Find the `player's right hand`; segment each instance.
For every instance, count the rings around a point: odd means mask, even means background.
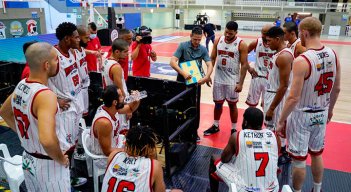
[[[59,163],[62,164],[64,167],[65,165],[65,168],[69,167],[69,160],[68,155],[65,155],[64,151],[63,153],[64,159],[63,157],[62,162]]]
[[[183,77],[185,78],[183,79],[190,80],[192,77],[192,75],[188,73],[184,72]]]
[[[64,111],[68,110],[70,108],[70,104],[71,100],[70,99],[58,98],[57,99],[58,103],[60,108]]]
[[[248,70],[252,77],[253,78],[257,77],[258,75],[258,74],[255,69],[250,67],[249,70]]]

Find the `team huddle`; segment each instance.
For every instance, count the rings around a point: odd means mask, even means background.
[[[205,60],[207,67],[207,74],[198,84],[211,84],[211,72],[215,69],[213,82],[214,124],[203,133],[209,135],[219,132],[219,123],[224,101],[228,102],[232,126],[231,135],[221,157],[212,157],[209,170],[211,191],[218,191],[218,181],[222,180],[228,185],[235,183],[240,191],[280,191],[277,177],[278,165],[282,160],[292,158],[292,189],[300,192],[304,181],[307,154],[311,154],[314,190],[320,192],[323,174],[323,161],[321,155],[323,151],[326,125],[331,119],[340,88],[340,65],[335,52],[321,44],[320,37],[322,26],[318,19],[310,17],[302,20],[298,27],[294,22],[285,23],[283,28],[267,25],[262,28],[261,37],[247,45],[237,34],[238,24],[233,21],[228,22],[223,35],[215,40],[210,58],[206,48],[199,46],[203,33],[193,29],[190,42],[180,44],[171,61],[171,65],[178,73],[178,79],[187,80],[192,77],[180,69],[178,63],[187,60]],[[88,88],[90,83],[86,58],[87,53],[80,42],[87,43],[90,33],[84,26],[78,26],[64,21],[56,30],[56,36],[59,41],[58,45],[52,46],[47,43],[39,42],[29,45],[24,53],[30,69],[29,77],[19,82],[14,91],[7,99],[0,110],[0,114],[12,130],[16,132],[24,149],[23,158],[25,181],[28,191],[71,191],[70,176],[70,160],[80,136],[78,127],[80,119],[89,111]],[[126,84],[125,72],[119,61],[128,57],[129,42],[120,38],[113,40],[110,55],[103,60],[101,68],[103,93],[103,103],[97,110],[90,131],[89,150],[94,154],[107,156],[108,160],[100,160],[99,167],[107,169],[101,191],[166,191],[161,164],[156,159],[156,135],[150,127],[129,127],[129,120],[140,103],[139,99],[129,103],[123,102],[127,96],[140,94],[136,91],[129,93]],[[252,77],[246,104],[250,106],[245,112],[241,131],[237,131],[238,110],[236,105],[248,71]],[[253,67],[248,64],[248,55],[253,49],[256,53],[256,61]],[[261,99],[264,112],[256,108]]]

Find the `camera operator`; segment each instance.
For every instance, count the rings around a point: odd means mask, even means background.
[[[132,44],[132,50],[131,59],[133,60],[133,64],[132,68],[133,76],[150,77],[150,60],[155,61],[157,60],[157,56],[156,52],[152,50],[151,43],[151,38],[150,34],[152,30],[144,26],[137,28],[135,38],[133,39],[134,41]]]

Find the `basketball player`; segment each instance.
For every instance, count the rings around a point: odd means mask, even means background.
[[[321,23],[317,18],[310,17],[303,19],[299,26],[299,32],[302,44],[308,50],[294,60],[292,73],[293,77],[290,93],[284,105],[279,121],[277,131],[281,133],[287,119],[287,126],[288,151],[293,159],[293,169],[292,173],[293,187],[294,191],[300,191],[304,182],[306,172],[305,170],[307,153],[310,153],[312,161],[311,166],[314,184],[314,192],[319,192],[321,189],[323,173],[323,163],[322,154],[324,147],[326,125],[331,119],[333,115],[333,110],[340,91],[340,64],[334,51],[330,48],[325,46],[321,43],[320,38],[322,27]]]
[[[268,67],[268,82],[266,92],[264,96],[264,101],[265,123],[267,128],[273,131],[275,131],[280,114],[283,106],[284,98],[287,92],[289,84],[290,74],[294,57],[290,49],[286,47],[284,40],[284,34],[283,30],[279,27],[271,27],[266,34],[267,42],[271,50],[275,50],[277,52],[273,55],[272,62]],[[287,160],[291,160],[287,156],[285,148],[285,139],[281,139],[282,142],[281,145],[283,148],[281,150],[283,155],[281,159],[279,159],[279,164],[283,163]]]
[[[89,103],[88,88],[90,84],[90,79],[89,77],[87,64],[86,57],[86,52],[84,48],[87,44],[90,39],[90,37],[89,39],[90,34],[89,30],[85,27],[81,25],[77,29],[80,39],[81,40],[78,49],[74,49],[78,65],[78,70],[82,88],[80,93],[81,99],[78,100],[82,102],[83,110],[83,116],[87,116],[89,111]]]
[[[302,53],[306,51],[306,49],[305,47],[301,45],[301,41],[298,37],[298,28],[295,22],[285,22],[283,26],[284,36],[284,40],[287,41],[288,41],[288,43],[287,47],[291,49],[293,53],[295,58],[299,56]]]
[[[212,157],[209,170],[210,183],[211,191],[214,192],[218,191],[219,180],[223,180],[229,187],[231,183],[235,183],[239,191],[265,191],[278,192],[279,188],[277,174],[278,166],[277,168],[278,152],[280,143],[279,138],[275,136],[273,132],[267,129],[262,129],[263,117],[262,111],[256,108],[250,107],[244,111],[243,119],[242,130],[230,136],[228,143],[222,153],[220,158]]]
[[[212,63],[217,64],[214,77],[213,92],[213,99],[215,103],[214,114],[214,124],[208,129],[204,131],[204,135],[210,135],[219,132],[219,121],[223,108],[223,104],[225,100],[228,102],[230,112],[230,116],[232,124],[231,133],[235,132],[238,115],[238,110],[236,104],[239,98],[239,92],[241,92],[248,67],[249,67],[247,58],[248,52],[247,46],[242,39],[236,36],[237,35],[238,23],[231,21],[226,24],[224,35],[217,39],[214,44],[211,56]]]
[[[102,78],[103,88],[106,88],[106,86],[111,85],[116,85],[120,90],[121,88],[122,92],[123,97],[129,96],[129,95],[124,77],[124,74],[123,69],[119,63],[117,62],[121,59],[128,57],[128,52],[129,46],[127,42],[125,40],[121,39],[115,39],[112,43],[112,53],[110,57],[106,59],[103,63],[102,70]],[[129,129],[129,119],[133,116],[131,115],[133,114],[130,113],[126,114],[120,114],[119,117],[121,125],[119,132],[124,131]]]
[[[163,170],[160,162],[154,159],[156,152],[156,141],[157,137],[151,128],[138,126],[130,129],[126,136],[126,145],[125,149],[117,149],[111,153],[108,159],[108,165],[103,182],[102,191],[123,191],[162,192],[166,192],[163,176]],[[174,192],[182,192],[179,190],[170,190]]]
[[[69,160],[60,147],[60,130],[56,124],[60,124],[57,115],[58,106],[57,103],[57,96],[47,86],[49,77],[54,76],[57,72],[57,54],[54,48],[47,43],[34,43],[28,47],[25,55],[31,71],[28,78],[22,80],[16,87],[12,95],[10,95],[0,109],[0,114],[8,125],[18,134],[21,144],[24,149],[22,158],[25,182],[28,191],[53,191],[64,192],[71,191],[70,181]]]
[[[248,49],[249,54],[253,49],[256,53],[256,58],[254,68],[250,67],[248,71],[252,76],[249,89],[248,96],[246,102],[247,106],[256,107],[261,97],[262,99],[262,107],[264,104],[264,96],[265,90],[267,86],[268,72],[268,67],[272,61],[272,57],[275,51],[271,50],[267,44],[266,35],[267,31],[274,25],[268,24],[262,27],[261,33],[261,37],[254,41],[249,44]]]
[[[119,121],[116,117],[116,114],[120,114],[131,113],[135,111],[138,107],[141,101],[135,101],[129,104],[125,105],[124,102],[124,97],[120,89],[119,89],[114,85],[109,85],[104,89],[103,96],[103,102],[104,104],[100,107],[98,109],[93,120],[91,132],[90,137],[90,143],[89,148],[92,153],[98,155],[104,155],[109,156],[110,153],[119,146],[119,142],[118,138],[119,134],[118,130],[120,125],[119,126]],[[104,159],[97,165],[103,168],[106,168],[107,164],[106,160]]]

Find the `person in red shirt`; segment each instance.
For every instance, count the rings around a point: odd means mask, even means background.
[[[90,40],[87,44],[86,49],[87,54],[86,58],[88,65],[88,71],[99,71],[98,68],[100,62],[101,64],[101,46],[99,38],[97,36],[97,27],[95,23],[93,22],[92,22],[88,24],[88,28],[90,32]]]
[[[21,80],[25,78],[28,78],[29,77],[30,69],[27,61],[21,75]],[[39,42],[37,41],[32,41],[24,43],[23,48],[23,53],[25,54],[27,49],[28,49],[29,46],[33,44]]]
[[[124,41],[128,42],[129,46],[130,46],[132,42],[133,32],[127,29],[120,29],[118,33],[118,38],[121,39],[126,40]],[[121,66],[123,70],[124,74],[124,78],[127,82],[128,77],[129,67],[129,58],[128,56],[123,59],[119,59],[118,62]],[[112,46],[111,46],[108,52],[107,58],[109,58],[111,56],[112,52]]]
[[[139,41],[143,38],[140,36],[136,36],[136,40],[132,44],[132,52],[131,57],[133,61],[132,71],[134,76],[149,77],[150,77],[150,59],[154,61],[155,61],[157,60],[157,56],[156,52],[152,50],[152,48],[150,44],[144,44]]]

